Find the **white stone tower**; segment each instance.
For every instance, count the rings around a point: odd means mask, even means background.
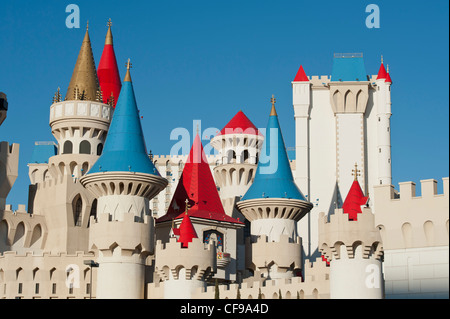
[[[97,298],[128,298],[139,299],[144,297],[145,277],[145,261],[147,256],[154,252],[154,221],[149,208],[149,200],[155,196],[167,186],[167,180],[161,177],[151,161],[148,157],[130,75],[130,63],[128,62],[127,71],[102,155],[80,182],[98,198],[97,211],[97,219],[91,218],[89,245],[90,249],[98,253]]]
[[[259,270],[266,277],[271,279],[280,278],[288,278],[294,276],[294,272],[302,268],[301,252],[302,247],[300,238],[297,233],[297,222],[309,212],[312,207],[295,184],[286,151],[275,108],[275,100],[272,96],[272,109],[266,131],[266,135],[260,159],[254,181],[240,202],[238,202],[237,207],[251,224],[251,241],[247,243],[247,268],[254,271]]]
[[[220,194],[225,211],[230,216],[234,218],[242,218],[243,217],[235,207],[236,202],[244,195],[253,181],[256,170],[259,153],[264,139],[263,135],[258,130],[242,111],[239,111],[217,135],[211,140],[211,144],[219,153],[221,160],[220,164],[214,168],[214,174],[215,180],[220,189]]]
[[[389,74],[389,66],[387,73],[384,67],[382,60],[379,72],[376,81],[376,89],[378,93],[375,103],[377,112],[377,117],[378,165],[378,178],[376,185],[391,185],[392,181],[391,164],[391,149],[390,130],[391,104],[391,87],[392,81]]]
[[[380,233],[375,224],[375,217],[370,208],[365,206],[361,211],[361,206],[367,203],[368,198],[363,195],[360,185],[355,178],[344,203],[343,209],[336,209],[334,214],[328,216],[322,212],[319,217],[319,249],[330,263],[330,299],[379,299],[384,298],[384,286],[381,261],[383,250]],[[354,174],[359,174],[357,169]]]
[[[50,118],[49,122],[53,135],[58,143],[57,153],[41,162],[29,164],[29,174],[35,189],[35,195],[30,190],[29,213],[36,215],[45,215],[48,227],[53,230],[48,234],[45,249],[52,252],[67,252],[88,251],[89,218],[91,214],[95,216],[95,198],[79,183],[79,179],[85,174],[98,158],[101,153],[113,113],[113,107],[102,102],[88,30],[86,31],[66,95],[63,101],[59,88],[53,99],[53,103],[50,108]],[[43,168],[41,164],[47,164],[47,169]],[[35,146],[42,149],[42,145]]]

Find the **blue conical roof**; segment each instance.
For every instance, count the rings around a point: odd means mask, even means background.
[[[277,115],[273,105],[271,114],[267,126],[265,139],[261,151],[258,164],[253,183],[241,200],[247,200],[261,198],[286,198],[302,200],[306,200],[304,196],[295,183],[293,177]]]
[[[125,77],[112,119],[102,154],[89,171],[88,174],[104,172],[135,172],[151,174],[161,176],[148,156],[143,133],[131,78],[128,69]]]

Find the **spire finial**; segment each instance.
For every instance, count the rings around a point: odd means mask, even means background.
[[[89,20],[87,20],[86,31],[90,30],[89,29]]]
[[[273,94],[272,93],[271,104],[272,102],[272,107],[271,111],[270,116],[277,116],[277,115],[275,107],[276,100]]]
[[[355,163],[355,168],[356,169],[352,170],[352,174],[354,177],[354,181],[357,181],[357,177],[360,176],[360,172],[362,171],[358,170],[357,165],[357,163]]]
[[[189,200],[190,199],[186,198],[185,203],[185,213],[187,216],[188,212],[188,211],[191,206],[189,204]]]
[[[383,65],[383,55],[381,55],[381,62]]]
[[[387,64],[387,73],[389,73],[389,64]]]
[[[127,70],[126,76],[125,74],[124,82],[132,82],[131,79],[130,70],[132,67],[132,62],[131,64],[130,60],[129,58],[126,64]]]
[[[112,24],[111,19],[110,17],[107,23],[108,29],[105,40],[105,45],[113,45],[113,39],[111,29]]]
[[[110,17],[107,23],[107,26],[110,28],[112,26],[112,22]]]

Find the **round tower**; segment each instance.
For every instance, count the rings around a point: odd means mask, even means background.
[[[380,68],[375,82],[377,86],[377,97],[376,101],[377,123],[378,170],[378,179],[377,184],[382,185],[392,185],[391,159],[390,118],[392,114],[391,111],[391,87],[392,81],[389,72],[385,68],[382,59]]]
[[[155,271],[158,275],[164,284],[164,299],[192,299],[194,293],[200,288],[206,288],[207,282],[217,271],[216,247],[216,243],[204,244],[202,240],[198,238],[197,234],[188,214],[188,206],[186,206],[186,211],[182,220],[178,228],[172,227],[173,237],[170,238],[168,243],[164,244],[159,240],[156,246],[156,256]]]
[[[113,106],[103,103],[88,31],[87,29],[67,92],[65,100],[62,100],[59,88],[54,97],[53,102],[50,108],[50,125],[52,132],[58,143],[58,157],[49,159],[50,174],[55,178],[62,175],[77,178],[83,176],[101,154],[113,113]],[[61,162],[64,163],[64,167],[60,166]]]
[[[355,179],[341,209],[336,209],[333,215],[327,216],[322,212],[319,217],[319,249],[330,263],[330,298],[335,299],[379,299],[384,297],[384,288],[381,258],[383,250],[380,233],[375,226],[375,220],[370,208],[361,206],[367,203],[368,197],[365,197],[356,178],[358,172],[355,168]]]
[[[145,259],[154,250],[154,222],[149,207],[149,200],[155,196],[167,186],[167,180],[161,177],[151,161],[148,157],[130,75],[131,62],[127,62],[127,72],[102,154],[89,171],[80,181],[83,185],[98,198],[97,209],[97,219],[91,218],[89,245],[90,249],[98,252],[98,260],[99,266],[97,284],[97,298],[129,298],[138,299],[144,297],[145,274]]]
[[[245,193],[253,180],[256,169],[259,154],[264,138],[260,132],[241,110],[239,111],[215,137],[211,141],[211,145],[219,152],[221,160],[220,164],[214,168],[214,172],[215,180],[219,187],[221,197],[225,211],[228,215],[235,218],[243,218],[235,208],[235,204]]]
[[[275,108],[275,100],[272,96],[272,109],[266,131],[266,135],[256,173],[254,181],[240,202],[237,203],[237,207],[251,224],[251,237],[250,250],[252,263],[249,267],[254,270],[259,269],[269,278],[284,278],[293,277],[295,269],[301,268],[301,241],[297,233],[297,222],[310,211],[313,205],[307,201],[295,183],[292,174]]]

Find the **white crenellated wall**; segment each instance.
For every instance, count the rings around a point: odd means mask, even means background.
[[[383,242],[385,251],[384,266],[384,272],[386,283],[386,298],[449,298],[449,252],[449,178],[445,177],[441,186],[442,192],[438,190],[438,182],[433,179],[421,180],[421,196],[416,195],[416,184],[412,182],[405,182],[399,183],[399,191],[395,190],[393,185],[381,185],[375,187],[374,199],[377,210],[375,217]]]

